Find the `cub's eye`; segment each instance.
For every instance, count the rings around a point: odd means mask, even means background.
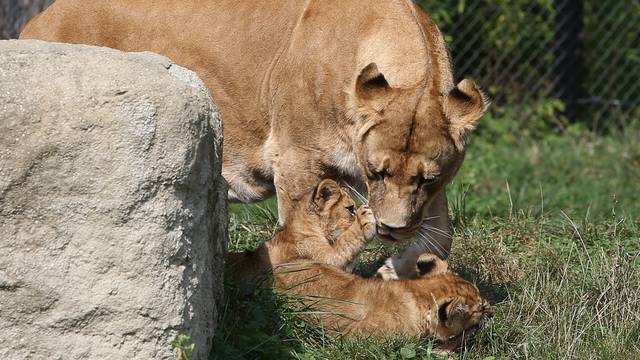
[[[432,175],[425,178],[421,178],[419,181],[419,182],[418,186],[422,188],[428,187],[435,184],[436,183],[440,180],[440,175],[438,174],[436,175]]]
[[[386,170],[377,170],[372,164],[368,164],[368,168],[370,175],[368,175],[369,179],[374,180],[382,180],[390,175]]]
[[[356,214],[356,209],[355,205],[349,205],[351,206],[347,206],[346,208],[349,212],[350,214],[355,216]]]

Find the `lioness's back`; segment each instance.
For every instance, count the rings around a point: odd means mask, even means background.
[[[292,0],[281,0],[281,6],[264,6],[273,2],[264,0],[252,1],[218,0],[111,0],[107,1],[57,0],[43,13],[29,23],[21,34],[20,39],[38,39],[47,41],[104,46],[130,52],[147,51],[155,52],[168,57],[180,65],[195,71],[205,82],[219,106],[225,126],[225,156],[246,157],[252,155],[240,152],[245,148],[255,151],[259,149],[269,132],[269,123],[267,118],[259,113],[259,94],[265,75],[269,72],[272,60],[287,41],[287,33],[295,22],[296,8],[303,6],[303,2]]]

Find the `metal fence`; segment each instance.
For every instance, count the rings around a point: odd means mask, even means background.
[[[418,0],[419,4],[433,17],[444,33],[451,48],[458,78],[471,77],[481,84],[493,99],[492,114],[497,118],[508,118],[517,122],[555,123],[560,127],[571,121],[580,121],[596,128],[612,125],[624,125],[630,120],[640,118],[640,0]],[[0,38],[15,38],[28,19],[50,4],[54,0],[0,0]]]
[[[492,114],[498,117],[510,117],[517,121],[529,122],[552,121],[561,127],[572,121],[584,122],[595,128],[622,126],[631,120],[640,118],[640,1],[636,0],[420,0],[419,4],[430,13],[445,35],[450,45],[458,77],[472,77],[485,88],[493,99]]]

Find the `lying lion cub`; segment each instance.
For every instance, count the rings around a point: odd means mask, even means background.
[[[434,255],[427,254],[420,257],[416,265],[416,270],[420,277],[412,280],[388,281],[361,278],[343,270],[358,254],[375,233],[373,216],[366,205],[356,209],[352,198],[332,180],[325,180],[311,194],[307,194],[296,212],[295,221],[291,221],[272,239],[255,251],[228,255],[229,274],[236,279],[247,280],[271,271],[277,291],[299,296],[305,306],[313,307],[315,315],[328,330],[342,334],[395,335],[434,337],[449,347],[454,343],[459,344],[463,334],[468,335],[481,327],[493,314],[492,308],[481,296],[475,286],[447,270],[447,264]]]

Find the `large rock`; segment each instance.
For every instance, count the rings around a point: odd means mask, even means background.
[[[221,122],[203,83],[191,72],[158,55],[148,53],[128,54],[105,48],[26,41],[4,41],[0,43],[0,359],[174,359],[177,352],[169,345],[180,334],[189,335],[196,346],[196,358],[206,358],[213,334],[222,287],[222,259],[226,243],[226,187],[221,175]]]

